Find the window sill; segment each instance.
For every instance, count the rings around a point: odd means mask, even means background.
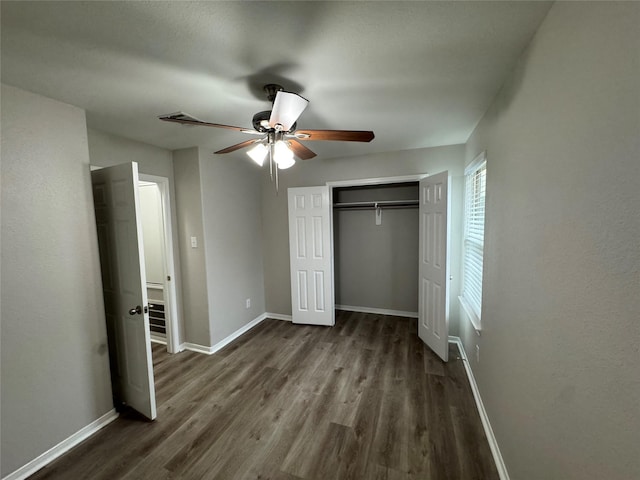
[[[468,304],[464,297],[460,296],[458,298],[461,306],[470,322],[474,328],[477,334],[480,335],[481,330],[481,320],[475,313]]]

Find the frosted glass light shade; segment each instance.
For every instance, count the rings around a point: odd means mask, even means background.
[[[280,140],[275,143],[274,148],[274,160],[280,169],[286,169],[290,167],[295,164],[294,153],[290,150],[285,142]]]
[[[254,160],[259,166],[262,166],[268,152],[268,148],[263,143],[259,143],[246,152],[248,156]]]
[[[295,160],[292,156],[291,158],[287,158],[277,163],[279,169],[283,170],[289,168],[295,164]]]

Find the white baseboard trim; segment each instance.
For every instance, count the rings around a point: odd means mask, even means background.
[[[292,320],[292,315],[279,314],[275,313],[271,313],[267,312],[266,314],[265,312],[266,317],[271,319],[291,322]]]
[[[108,412],[75,433],[17,470],[5,476],[2,480],[22,480],[27,478],[46,466],[83,441],[116,419],[120,415],[113,409]]]
[[[249,330],[257,325],[267,318],[267,314],[264,313],[253,320],[214,345],[210,347],[192,343],[186,342],[180,346],[180,350],[187,350],[199,353],[203,353],[209,355],[211,355],[217,352]]]
[[[494,434],[487,414],[483,404],[477,384],[468,360],[464,346],[460,338],[453,336],[449,336],[449,343],[456,344],[460,353],[480,417],[499,475],[500,480],[510,480],[509,475]]]
[[[355,312],[368,313],[395,316],[413,318],[418,318],[418,312],[403,311],[384,309],[365,307],[358,306],[340,305],[335,305],[336,310],[350,311]]]
[[[185,350],[209,355],[213,354],[212,347],[205,346],[189,342],[185,342],[180,345],[179,350],[184,352]]]

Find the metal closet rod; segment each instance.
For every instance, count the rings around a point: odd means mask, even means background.
[[[389,207],[416,207],[420,204],[418,200],[387,200],[383,201],[352,202],[344,202],[334,203],[334,208],[368,209],[371,208],[373,209]]]

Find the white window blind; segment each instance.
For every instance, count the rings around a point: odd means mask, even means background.
[[[482,298],[482,282],[484,239],[486,180],[486,158],[482,153],[469,167],[465,173],[465,198],[464,237],[463,246],[464,250],[463,265],[464,272],[463,283],[462,301],[468,312],[474,325],[479,329],[480,325]]]

